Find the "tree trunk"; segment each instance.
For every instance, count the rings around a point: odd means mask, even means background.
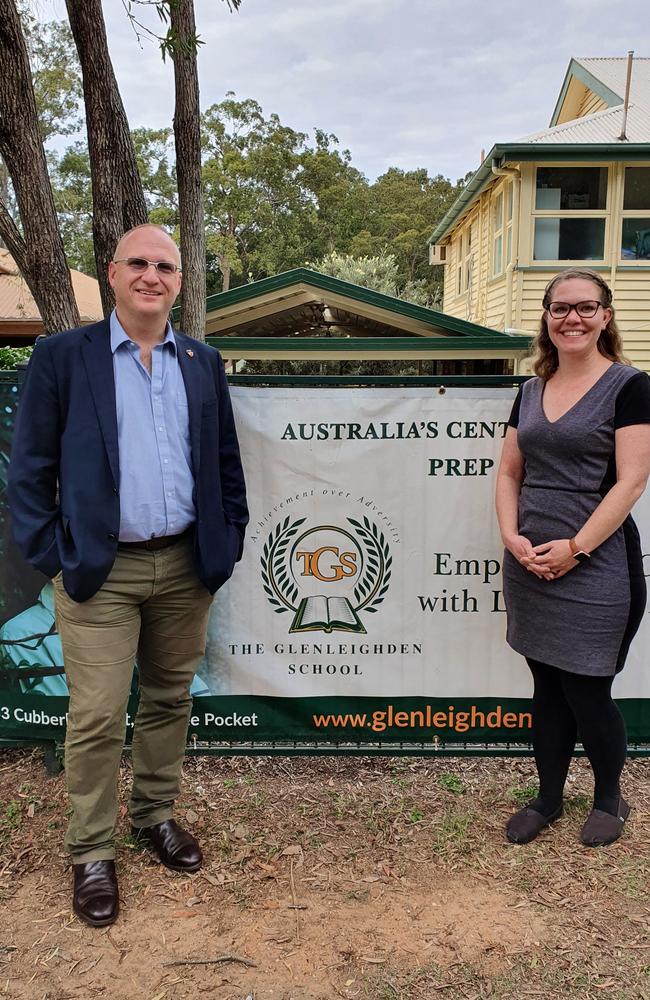
[[[114,297],[106,273],[118,241],[125,231],[147,221],[148,214],[127,119],[109,54],[101,0],[66,0],[68,15],[82,70],[85,110],[92,181],[93,209],[93,232],[95,259],[104,313],[108,314],[113,309]]]
[[[181,330],[198,340],[205,340],[206,304],[206,256],[201,161],[200,110],[196,47],[196,30],[193,0],[178,0],[170,5],[170,24],[175,36],[173,55],[175,78],[175,101],[174,128],[180,224],[180,237],[183,273],[181,304]]]
[[[49,333],[79,325],[80,321],[57,219],[43,146],[39,134],[38,119],[28,56],[20,20],[14,0],[0,0],[0,64],[2,76],[0,90],[0,151],[12,182],[23,232],[19,232],[5,204],[0,205],[0,234],[6,243],[27,283],[39,310],[45,329]]]
[[[222,292],[228,291],[230,287],[231,269],[230,263],[228,257],[223,257],[220,263],[220,266],[222,274]]]
[[[0,212],[4,207],[6,211],[9,204],[9,175],[4,163],[0,158]],[[0,232],[0,248],[6,248],[6,242]]]

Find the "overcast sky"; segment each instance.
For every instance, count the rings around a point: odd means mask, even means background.
[[[455,180],[479,165],[481,148],[487,152],[495,142],[516,139],[547,126],[571,56],[625,56],[631,47],[637,56],[650,56],[650,20],[648,0],[548,0],[540,4],[519,0],[496,0],[490,4],[476,0],[243,0],[239,13],[232,15],[220,0],[195,0],[198,32],[204,41],[199,60],[202,107],[221,101],[228,90],[259,101],[266,114],[277,113],[284,124],[312,134],[315,127],[337,134],[342,146],[351,149],[353,163],[372,180],[391,165],[407,169],[422,167]],[[119,0],[103,0],[111,53],[131,126],[170,126],[173,109],[172,66],[163,64],[156,44],[145,40],[140,48]],[[43,18],[65,18],[65,0],[35,0]],[[155,27],[158,21],[144,7],[143,20]]]

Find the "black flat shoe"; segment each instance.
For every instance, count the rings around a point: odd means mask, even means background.
[[[561,805],[554,812],[546,816],[527,806],[515,813],[509,820],[506,827],[506,834],[509,841],[518,844],[529,843],[538,836],[540,832],[551,824],[561,816],[563,811],[563,806]]]
[[[115,921],[119,912],[119,895],[114,860],[73,864],[74,881],[73,910],[79,918],[91,926],[98,927],[107,926]]]
[[[198,870],[201,866],[203,858],[201,849],[197,840],[192,835],[177,824],[175,820],[171,819],[148,827],[140,828],[132,827],[132,833],[137,842],[143,842],[154,849],[163,865],[173,871],[190,873]]]
[[[605,846],[617,840],[621,835],[630,812],[630,806],[620,796],[616,816],[599,809],[593,809],[583,827],[581,833],[581,840],[586,846],[593,847]]]

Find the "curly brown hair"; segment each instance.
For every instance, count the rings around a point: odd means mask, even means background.
[[[579,268],[573,267],[562,271],[553,277],[546,287],[542,301],[543,311],[539,329],[531,348],[533,359],[532,367],[536,375],[546,381],[554,374],[559,365],[558,353],[549,336],[546,320],[546,310],[552,299],[552,294],[556,286],[561,282],[573,279],[585,279],[590,281],[599,289],[601,306],[611,310],[612,314],[609,321],[602,331],[597,344],[598,349],[601,354],[612,361],[626,364],[630,363],[622,352],[622,341],[615,319],[611,289],[599,273],[588,268]]]

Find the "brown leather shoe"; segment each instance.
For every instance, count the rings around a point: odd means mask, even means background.
[[[178,825],[175,820],[171,819],[145,828],[132,828],[132,833],[137,841],[144,841],[155,850],[162,864],[173,871],[190,873],[198,870],[201,866],[203,858],[201,849],[198,842],[193,836]]]
[[[78,917],[91,926],[100,927],[112,924],[117,918],[119,911],[119,896],[114,861],[110,860],[98,861],[73,865],[74,881],[73,908]]]
[[[595,847],[604,846],[612,843],[618,839],[621,835],[630,812],[630,806],[620,796],[616,816],[599,809],[593,809],[587,819],[581,831],[581,840],[586,846]]]
[[[528,843],[537,837],[540,832],[560,817],[563,811],[563,806],[561,806],[551,814],[546,816],[527,806],[515,813],[509,820],[506,827],[506,834],[509,841],[518,844]]]

